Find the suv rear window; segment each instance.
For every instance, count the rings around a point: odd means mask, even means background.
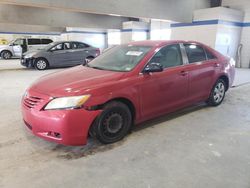
[[[51,39],[41,39],[41,43],[44,44],[49,44],[53,42]]]
[[[28,39],[28,44],[31,45],[40,45],[41,44],[41,40],[39,39]]]

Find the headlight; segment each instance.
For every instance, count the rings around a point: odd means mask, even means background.
[[[235,66],[236,64],[235,60],[232,58],[230,60],[230,64],[231,66]]]
[[[49,102],[44,109],[46,110],[63,109],[74,109],[79,108],[89,99],[90,95],[81,95],[83,96],[78,96],[66,97],[56,98]]]
[[[36,54],[33,53],[32,53],[25,55],[24,58],[30,58]]]

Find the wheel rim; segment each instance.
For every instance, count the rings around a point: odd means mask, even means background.
[[[43,60],[39,60],[37,63],[37,68],[40,69],[45,69],[46,67],[47,66],[45,61]]]
[[[213,95],[214,93],[214,100],[216,103],[220,103],[223,99],[225,94],[225,87],[223,83],[221,82],[219,82],[215,87],[214,91]]]
[[[4,52],[3,56],[5,60],[6,59],[9,59],[11,55],[10,54],[9,52]]]
[[[124,124],[124,120],[122,115],[120,113],[116,112],[112,112],[112,113],[107,114],[103,121],[103,127],[102,125],[103,131],[103,135],[108,138],[115,138],[120,133],[122,129]]]
[[[95,58],[86,58],[85,61],[87,64],[93,60]]]

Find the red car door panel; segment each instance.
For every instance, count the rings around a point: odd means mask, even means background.
[[[185,105],[187,101],[188,85],[188,74],[183,73],[185,67],[177,67],[175,68],[171,68],[160,73],[154,73],[151,75],[141,75],[141,80],[140,91],[141,95],[140,99],[141,105],[141,111],[144,117],[150,119],[150,118],[158,116],[159,114],[163,114],[168,112],[173,111],[179,107]]]

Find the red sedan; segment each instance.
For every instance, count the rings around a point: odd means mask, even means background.
[[[22,100],[22,112],[24,121],[27,127],[36,135],[47,140],[66,145],[81,145],[86,144],[88,135],[94,136],[103,143],[113,143],[123,138],[128,132],[133,125],[191,105],[198,102],[206,101],[209,105],[216,106],[221,104],[224,98],[226,92],[231,86],[235,75],[234,61],[224,56],[207,46],[196,42],[176,41],[141,41],[115,47],[109,50],[85,66],[79,66],[43,77],[34,83],[26,92]]]

